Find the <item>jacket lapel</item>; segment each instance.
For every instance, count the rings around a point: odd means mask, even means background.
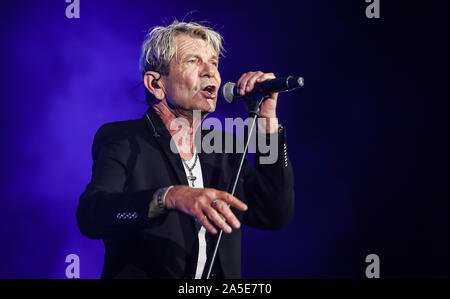
[[[180,154],[171,152],[170,144],[172,139],[170,134],[168,130],[167,130],[159,116],[156,113],[151,106],[143,117],[146,123],[150,133],[158,143],[162,151],[165,155],[170,165],[178,180],[178,183],[184,185],[188,185],[186,175],[182,164]]]
[[[170,145],[172,137],[160,118],[151,106],[143,117],[147,124],[150,133],[158,143],[165,156],[166,156],[169,163],[178,180],[178,183],[184,185],[188,185],[186,175],[182,164],[180,154],[171,152]],[[221,186],[220,182],[221,174],[223,171],[220,167],[220,154],[216,153],[205,153],[199,150],[199,158],[202,171],[204,188],[226,188],[226,186]],[[210,132],[210,130],[202,130],[199,128],[201,131],[202,137]]]

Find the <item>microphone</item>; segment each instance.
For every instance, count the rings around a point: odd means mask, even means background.
[[[277,78],[258,83],[255,83],[254,88],[250,93],[247,93],[243,96],[239,94],[235,83],[229,82],[224,85],[220,88],[220,94],[225,101],[229,103],[235,102],[240,98],[260,98],[268,95],[271,93],[288,91],[304,86],[304,81],[303,77],[288,76],[288,77]]]

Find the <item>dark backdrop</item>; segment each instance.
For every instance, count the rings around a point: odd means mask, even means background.
[[[381,1],[381,19],[365,18],[365,0],[277,1],[131,1],[81,0],[81,19],[66,19],[64,0],[43,1],[1,1],[0,8],[0,126],[1,130],[0,231],[0,278],[65,278],[65,256],[72,253],[80,256],[82,278],[100,277],[104,250],[101,241],[87,240],[77,230],[75,214],[78,198],[89,181],[92,163],[90,149],[94,134],[102,123],[141,117],[147,106],[133,99],[132,90],[140,81],[138,62],[141,42],[150,26],[170,23],[175,18],[205,22],[223,34],[227,53],[220,66],[223,82],[236,81],[241,73],[252,70],[261,70],[283,76],[292,74],[304,76],[306,85],[302,90],[280,96],[278,113],[288,132],[288,144],[295,172],[296,214],[291,224],[279,231],[260,231],[244,228],[243,255],[243,275],[250,278],[365,278],[365,257],[372,252],[380,256],[382,277],[449,277],[448,216],[448,1]],[[219,118],[245,116],[243,106],[219,103],[214,116]],[[135,97],[144,100],[141,87]]]

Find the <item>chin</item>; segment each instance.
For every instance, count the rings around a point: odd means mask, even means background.
[[[198,106],[200,107],[195,108],[203,113],[201,114],[207,113],[205,114],[213,112],[216,110],[216,105],[217,99],[207,99],[206,102],[202,103],[203,104]]]

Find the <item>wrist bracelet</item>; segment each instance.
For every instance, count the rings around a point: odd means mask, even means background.
[[[169,190],[174,186],[172,184],[171,186],[162,188],[158,190],[157,195],[157,201],[159,209],[162,211],[166,209],[165,200],[166,195]]]

